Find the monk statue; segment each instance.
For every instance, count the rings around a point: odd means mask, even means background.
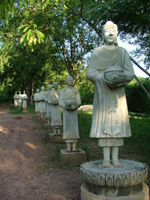
[[[48,103],[48,99],[51,92],[52,86],[50,85],[48,85],[48,91],[45,92],[45,96],[46,106],[46,117],[48,124],[46,125],[50,125],[51,113],[51,105],[52,104]]]
[[[78,121],[78,112],[77,108],[81,105],[81,101],[80,94],[78,90],[78,89],[73,87],[73,79],[71,76],[67,76],[66,81],[67,87],[64,88],[61,92],[59,100],[59,104],[63,109],[63,138],[65,141],[67,145],[67,150],[68,152],[77,151],[77,149],[76,145],[79,138]]]
[[[22,103],[23,111],[26,111],[27,107],[27,101],[28,97],[24,89],[22,96]]]
[[[117,36],[118,32],[117,25],[110,21],[108,21],[103,27],[102,33],[103,35],[104,45],[99,47],[95,48],[90,60],[88,69],[87,70],[87,78],[93,82],[95,86],[94,100],[93,105],[93,112],[91,129],[90,133],[90,137],[99,139],[98,145],[103,148],[103,160],[102,167],[109,168],[113,165],[113,166],[118,168],[122,167],[119,161],[118,155],[119,153],[119,147],[123,145],[123,138],[131,136],[130,124],[129,123],[128,111],[125,93],[125,85],[129,83],[132,79],[134,77],[134,73],[133,69],[128,52],[122,47],[118,46],[117,41]],[[110,156],[112,150],[112,162],[111,164]]]
[[[37,89],[37,91],[34,95],[35,106],[35,110],[36,116],[40,116],[39,102],[39,89]]]
[[[48,99],[48,103],[52,104],[50,105],[51,109],[51,125],[53,129],[53,134],[56,135],[61,135],[62,122],[61,115],[61,110],[59,104],[59,97],[60,91],[58,89],[58,82],[54,82],[53,84],[54,90],[52,90],[50,94]]]

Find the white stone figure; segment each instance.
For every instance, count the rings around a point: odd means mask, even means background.
[[[39,103],[39,89],[37,89],[37,93],[34,94],[35,108],[35,112],[37,117],[40,116],[40,112]]]
[[[28,97],[26,93],[25,94],[25,90],[24,89],[22,96],[22,103],[23,111],[26,111],[27,107],[27,101]]]
[[[97,48],[95,48],[90,60],[89,66],[87,70],[87,78],[91,80],[95,85],[95,89],[93,107],[93,111],[92,124],[91,128],[90,137],[97,138],[99,139],[99,146],[103,148],[103,153],[104,159],[102,164],[105,169],[111,167],[110,158],[110,151],[112,148],[112,162],[115,167],[121,167],[118,157],[119,151],[119,146],[123,146],[123,138],[131,136],[130,123],[129,125],[128,111],[125,93],[125,85],[131,81],[134,76],[134,72],[133,69],[128,52],[124,48],[117,45],[117,35],[118,31],[117,29],[117,25],[109,21],[103,26],[103,36],[105,44]]]
[[[22,96],[21,91],[19,91],[18,98],[18,107],[21,108],[22,108]]]
[[[67,151],[69,152],[73,151],[77,151],[77,149],[76,145],[79,138],[78,121],[78,112],[77,108],[81,105],[81,100],[79,90],[73,87],[73,78],[70,76],[69,75],[66,79],[66,83],[68,86],[64,88],[61,92],[59,100],[59,104],[63,109],[63,138],[65,141],[67,145]]]
[[[14,100],[14,106],[17,107],[18,107],[18,96],[17,91],[16,91],[13,98]]]
[[[48,90],[45,94],[46,108],[46,117],[48,124],[49,125],[50,125],[51,113],[51,105],[48,101],[48,97],[49,98],[52,87],[51,85],[48,85]]]
[[[45,89],[43,85],[41,88],[41,92],[39,94],[39,103],[40,113],[41,119],[45,119],[46,117],[46,108],[45,95],[45,90],[44,92]]]
[[[61,133],[62,122],[61,117],[61,110],[59,104],[59,94],[60,92],[58,90],[58,82],[54,82],[53,86],[54,88],[55,89],[51,91],[50,96],[49,95],[50,101],[48,102],[51,102],[51,125],[53,128],[53,134],[56,135],[60,135]]]

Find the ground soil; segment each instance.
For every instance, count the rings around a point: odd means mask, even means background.
[[[71,168],[61,168],[58,158],[57,153],[56,145],[45,141],[45,132],[49,130],[42,125],[42,122],[40,122],[35,119],[35,115],[29,113],[23,114],[8,114],[9,109],[8,106],[0,106],[0,200],[76,200],[80,199],[80,186],[83,181],[80,175],[79,167]]]
[[[44,126],[44,122],[36,119],[35,114],[28,113],[20,114],[9,114],[10,107],[7,105],[0,105],[0,200],[80,200],[80,187],[83,182],[82,178],[80,174],[80,167],[62,167],[60,163],[59,154],[59,149],[64,146],[50,143],[46,134],[50,132],[50,128]],[[87,153],[87,159],[89,160],[102,159],[102,152],[97,146],[97,141],[91,143],[91,142],[86,141],[78,144],[87,147],[91,151]],[[134,149],[125,147],[120,151],[121,158],[126,159],[140,160],[140,154],[137,158],[136,151],[131,150]],[[148,179],[148,184],[150,183]]]

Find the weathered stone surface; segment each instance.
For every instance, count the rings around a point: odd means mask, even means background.
[[[85,162],[86,162],[86,154],[84,150],[80,149],[79,148],[77,152],[68,152],[65,150],[61,149],[60,151],[61,163],[63,166],[66,165],[75,166],[80,165]]]
[[[65,140],[64,140],[62,135],[56,135],[52,133],[49,133],[49,141],[52,143],[60,144],[61,143],[65,143]]]
[[[81,187],[81,200],[149,200],[149,189],[147,185],[145,184],[144,183],[143,190],[135,194],[132,194],[124,196],[111,196],[101,195],[97,195],[92,193],[86,188],[85,184],[82,184]]]
[[[128,160],[120,160],[120,163],[124,166],[121,168],[116,168],[112,166],[111,168],[103,168],[102,165],[102,160],[96,160],[98,161],[93,161],[84,163],[81,167],[81,173],[83,177],[85,182],[96,185],[100,185],[98,186],[113,188],[111,187],[118,188],[128,187],[142,183],[146,178],[147,177],[148,169],[146,165],[142,163],[134,161]]]

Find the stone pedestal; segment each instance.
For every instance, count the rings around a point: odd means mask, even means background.
[[[60,152],[61,162],[62,166],[68,165],[73,166],[81,165],[82,163],[86,162],[86,152],[84,150],[80,149],[79,148],[77,152],[68,152],[65,150],[61,149]]]
[[[60,143],[65,143],[65,140],[64,140],[62,135],[58,135],[51,133],[49,133],[49,140],[51,143],[62,144]]]
[[[82,164],[81,169],[81,173],[85,182],[81,187],[81,200],[149,200],[149,189],[147,185],[144,182],[147,176],[148,170],[147,166],[144,164],[139,162],[127,160],[120,160],[120,162],[123,166],[123,168],[114,168],[113,166],[110,168],[102,168],[102,160],[98,161],[93,161]]]

